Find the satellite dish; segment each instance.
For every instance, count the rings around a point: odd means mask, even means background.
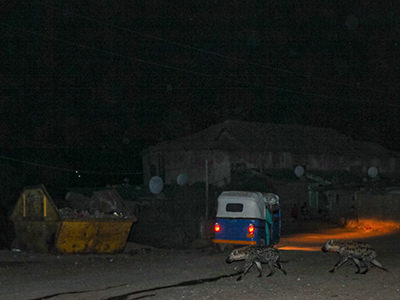
[[[70,192],[67,192],[65,196],[65,200],[69,201],[72,195],[73,194],[69,191]]]
[[[271,193],[263,193],[264,199],[264,201],[268,204],[272,205],[279,204],[279,196],[277,194]]]
[[[304,175],[304,170],[303,166],[299,165],[295,167],[294,172],[296,176],[300,178],[300,177]]]
[[[377,168],[374,166],[373,166],[369,168],[368,171],[368,175],[370,178],[374,178],[377,177],[378,173],[379,173]]]
[[[159,177],[159,176],[155,176],[151,178],[149,182],[149,188],[151,192],[151,193],[155,194],[159,194],[163,189],[164,185],[162,178]]]
[[[188,181],[188,176],[184,173],[182,173],[178,175],[176,181],[177,179],[177,184],[181,186],[185,185]]]

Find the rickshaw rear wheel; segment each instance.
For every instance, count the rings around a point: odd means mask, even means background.
[[[217,244],[216,247],[217,245],[217,249],[219,252],[223,252],[225,250],[226,246],[225,244]]]
[[[233,250],[234,246],[233,248],[233,245],[227,244],[218,243],[220,244],[216,244],[216,247],[219,252],[224,252],[228,250],[230,251]]]

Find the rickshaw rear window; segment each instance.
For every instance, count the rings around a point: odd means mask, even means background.
[[[243,210],[243,204],[237,203],[228,203],[226,206],[226,211],[231,212],[242,212]]]

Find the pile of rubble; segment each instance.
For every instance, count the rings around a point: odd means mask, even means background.
[[[101,219],[108,218],[129,218],[131,214],[128,208],[127,208],[118,192],[113,189],[108,189],[106,190],[96,191],[90,197],[83,194],[71,192],[67,193],[63,202],[63,207],[58,209],[61,218],[65,219],[78,218],[97,218]]]

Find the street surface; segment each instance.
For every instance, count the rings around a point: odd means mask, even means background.
[[[400,299],[400,232],[379,236],[372,231],[368,239],[368,231],[362,236],[362,240],[370,242],[377,250],[379,260],[389,271],[389,273],[374,267],[365,275],[355,274],[356,268],[352,263],[346,264],[333,274],[327,271],[337,262],[337,254],[320,252],[320,240],[335,233],[350,233],[344,229],[336,229],[324,237],[324,233],[305,233],[295,236],[283,236],[280,246],[287,249],[302,249],[300,250],[281,250],[282,265],[287,272],[287,276],[278,271],[271,277],[264,277],[269,272],[265,265],[263,278],[257,278],[258,272],[254,266],[241,282],[236,281],[237,276],[228,276],[240,271],[243,265],[242,261],[230,264],[224,263],[228,252],[222,253],[211,247],[201,249],[181,250],[160,249],[129,243],[124,253],[113,255],[70,255],[40,254],[24,252],[0,251],[0,299],[115,299],[306,299]]]

